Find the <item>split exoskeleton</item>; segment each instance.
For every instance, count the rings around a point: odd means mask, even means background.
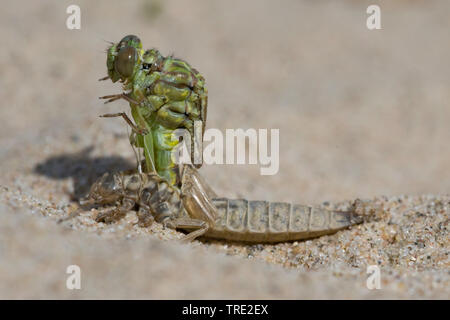
[[[123,85],[123,93],[104,96],[99,98],[108,99],[105,103],[123,99],[129,103],[134,124],[124,112],[103,115],[103,117],[122,116],[133,129],[132,143],[143,150],[145,161],[146,172],[155,172],[166,179],[171,185],[179,184],[176,165],[172,157],[172,152],[179,142],[173,134],[176,129],[185,129],[190,133],[191,145],[195,143],[194,122],[201,122],[204,130],[207,114],[207,91],[204,77],[194,68],[189,65],[186,61],[169,56],[164,56],[156,49],[143,50],[141,41],[137,36],[128,35],[116,44],[112,43],[107,52],[107,66],[108,76],[99,80],[110,79],[114,82],[120,81]],[[194,158],[194,149],[190,157]]]
[[[331,233],[362,221],[361,217],[356,214],[355,205],[348,211],[333,211],[315,207],[280,202],[252,201],[241,199],[218,198],[212,190],[192,165],[176,165],[172,157],[172,151],[179,141],[173,141],[171,134],[177,128],[189,129],[194,140],[193,121],[202,120],[204,129],[207,111],[207,92],[204,78],[186,62],[172,57],[163,57],[157,49],[143,50],[139,37],[128,35],[117,44],[113,44],[108,48],[107,62],[108,76],[100,80],[110,79],[114,82],[119,81],[123,83],[124,93],[100,97],[108,102],[123,99],[129,102],[135,123],[123,113],[109,114],[105,117],[122,116],[133,129],[133,133],[130,138],[132,145],[142,148],[145,158],[143,171],[115,173],[106,173],[94,183],[88,196],[84,203],[107,205],[115,205],[115,208],[101,211],[96,220],[106,222],[115,221],[138,205],[139,225],[148,226],[155,220],[171,228],[188,232],[183,240],[192,240],[201,236],[225,240],[255,242],[277,242],[304,239]]]
[[[148,226],[155,220],[170,228],[182,230],[189,233],[183,239],[189,241],[201,236],[218,239],[249,242],[275,242],[305,239],[332,233],[352,225],[362,222],[361,216],[355,214],[356,201],[350,211],[335,211],[314,207],[281,202],[251,201],[243,199],[236,199],[218,198],[194,168],[186,164],[182,173],[182,185],[181,190],[168,184],[167,181],[155,174],[143,173],[122,172],[113,174],[106,173],[95,182],[85,203],[109,205],[118,205],[113,209],[107,209],[99,213],[96,220],[109,222],[120,218],[137,205],[139,222],[143,226]]]

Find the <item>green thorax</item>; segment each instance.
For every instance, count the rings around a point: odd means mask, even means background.
[[[173,148],[178,145],[178,140],[173,139],[172,134],[175,129],[182,128],[188,129],[193,140],[194,136],[194,121],[203,120],[203,127],[206,120],[207,100],[207,91],[204,78],[185,61],[171,57],[164,57],[155,49],[144,51],[141,59],[142,63],[140,68],[136,71],[132,80],[126,83],[124,88],[131,91],[130,97],[140,103],[138,105],[130,103],[134,120],[138,126],[146,128],[150,133],[144,136],[138,135],[136,145],[144,149],[147,171],[155,171],[161,176],[165,178],[173,185],[178,183],[176,171],[176,166],[172,153]]]

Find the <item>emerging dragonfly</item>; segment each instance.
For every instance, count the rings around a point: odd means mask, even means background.
[[[288,241],[309,238],[332,233],[352,225],[362,222],[362,217],[356,214],[360,202],[356,201],[349,211],[333,211],[288,203],[219,198],[216,195],[192,165],[176,165],[172,156],[172,150],[180,141],[172,141],[172,132],[178,128],[185,128],[191,131],[191,137],[194,137],[193,122],[200,119],[205,126],[207,110],[207,92],[204,78],[185,61],[171,57],[164,57],[155,49],[144,51],[138,37],[129,34],[116,44],[112,44],[108,50],[107,59],[108,76],[100,80],[110,79],[114,82],[119,81],[123,83],[124,93],[100,97],[107,100],[106,103],[120,99],[124,99],[129,102],[135,123],[123,113],[102,115],[106,117],[122,116],[133,129],[132,144],[143,149],[145,158],[144,172],[126,172],[111,174],[107,173],[93,184],[88,198],[81,204],[115,205],[117,208],[101,211],[96,220],[110,222],[120,218],[128,211],[139,205],[138,217],[141,225],[147,226],[155,220],[169,227],[186,231],[185,240],[192,240],[200,236],[236,241],[259,242],[273,242]]]
[[[172,152],[179,142],[173,139],[173,133],[175,129],[182,128],[189,130],[193,146],[194,132],[194,121],[202,121],[203,129],[206,121],[207,103],[207,91],[203,76],[186,62],[171,56],[164,57],[157,49],[143,50],[140,39],[133,35],[128,35],[119,42],[110,46],[107,52],[107,62],[108,76],[99,80],[110,79],[114,82],[119,81],[123,83],[123,93],[99,97],[103,99],[108,99],[106,103],[122,99],[128,100],[136,125],[124,113],[108,114],[102,116],[107,117],[122,116],[133,129],[132,140],[137,147],[143,148],[146,167],[145,172],[155,172],[162,177],[164,177],[172,186],[180,182]],[[191,156],[193,161],[193,150]]]
[[[361,201],[356,200],[349,211],[335,211],[314,207],[281,202],[251,201],[243,199],[236,199],[218,198],[194,168],[189,165],[183,166],[181,190],[171,185],[164,179],[154,173],[123,172],[114,174],[106,173],[94,183],[88,197],[82,204],[116,205],[116,208],[102,210],[97,217],[97,221],[112,222],[122,217],[137,205],[139,222],[140,226],[148,226],[155,220],[170,228],[183,230],[189,233],[182,240],[189,241],[201,236],[218,239],[249,242],[276,242],[297,240],[311,238],[332,233],[363,221],[362,216],[355,213],[364,209]]]

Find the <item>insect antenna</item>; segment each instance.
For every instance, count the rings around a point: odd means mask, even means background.
[[[114,42],[107,40],[106,40],[102,38],[103,41],[111,45],[115,44],[114,43]]]

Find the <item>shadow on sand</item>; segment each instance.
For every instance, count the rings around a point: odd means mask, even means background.
[[[106,172],[114,172],[126,170],[135,168],[135,164],[119,156],[101,157],[91,157],[90,154],[94,148],[90,146],[76,153],[69,153],[51,157],[43,162],[36,165],[33,171],[38,174],[54,179],[62,179],[73,178],[74,193],[70,195],[73,201],[78,201],[88,193],[91,186],[98,178]]]

